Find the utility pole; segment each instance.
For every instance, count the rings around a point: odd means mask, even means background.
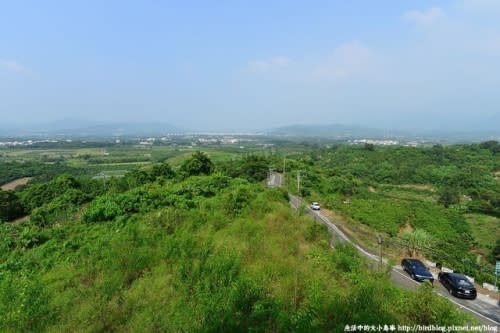
[[[269,165],[268,170],[268,183],[271,187],[272,185],[272,177],[271,168]]]
[[[106,188],[106,178],[104,172],[100,172],[100,174],[99,174],[103,181],[103,187],[105,191]]]
[[[495,289],[497,286],[498,275],[500,274],[500,261],[497,260],[496,262],[495,273]]]
[[[379,268],[382,269],[383,259],[382,261],[383,253],[383,241],[382,237],[378,234],[377,235],[377,243],[379,246]]]
[[[286,175],[286,156],[284,156],[283,159],[283,179],[285,179]]]
[[[297,189],[299,198],[301,196],[300,187],[300,174],[301,170],[297,170]]]

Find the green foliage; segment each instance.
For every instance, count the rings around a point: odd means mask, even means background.
[[[350,196],[358,192],[361,185],[360,181],[351,176],[333,176],[330,180],[332,187],[332,191],[339,193],[343,195],[348,195]]]
[[[29,275],[23,274],[19,277],[15,277],[7,271],[0,276],[0,314],[0,330],[4,332],[37,332],[42,331],[51,320],[53,320],[48,306],[49,302],[49,295],[43,283],[37,275]]]
[[[421,325],[432,325],[437,322],[441,322],[441,325],[446,325],[450,326],[460,318],[461,316],[454,306],[449,302],[442,298],[436,296],[430,283],[422,283],[418,289],[416,294],[405,306],[408,310],[409,316],[413,322],[419,323]]]
[[[251,181],[261,181],[267,178],[268,172],[268,161],[264,157],[256,155],[248,155],[243,158],[239,176],[241,176]]]
[[[437,324],[463,324],[467,319],[448,302],[425,290],[414,293],[396,288],[384,273],[373,273],[365,259],[351,245],[337,244],[335,249],[330,248],[325,228],[305,215],[295,214],[289,207],[287,192],[282,189],[268,189],[258,182],[263,176],[265,158],[248,157],[234,163],[241,163],[234,175],[221,167],[223,175],[213,172],[215,167],[205,154],[197,153],[181,166],[179,178],[166,163],[132,171],[121,179],[95,181],[63,175],[43,184],[31,184],[19,194],[23,202],[31,211],[31,221],[17,224],[0,223],[0,331],[98,332],[102,331],[185,332],[343,332],[346,324],[420,323],[425,320]],[[349,206],[333,201],[343,212],[379,229],[397,234],[401,226],[408,223],[432,235],[442,245],[450,244],[468,232],[468,225],[459,212],[428,202],[398,201],[362,190],[363,184],[372,184],[372,180],[364,177],[365,168],[353,161],[354,169],[345,171],[339,165],[315,173],[328,158],[327,152],[290,162],[291,173],[299,167],[305,173],[304,186],[314,193],[341,193],[354,196]],[[436,148],[436,154],[445,159],[447,148]],[[358,149],[376,159],[383,149],[368,152]],[[416,312],[416,307],[423,307],[425,311]],[[399,153],[406,158],[409,151]]]
[[[364,149],[366,149],[368,151],[375,151],[375,145],[370,143],[365,143],[364,145]]]
[[[108,221],[112,220],[118,216],[123,215],[123,210],[118,201],[119,199],[115,196],[105,195],[97,198],[89,205],[88,209],[84,212],[83,216],[83,220],[88,223],[95,222]]]
[[[288,174],[292,174],[299,169],[304,171],[308,179],[309,199],[323,201],[325,205],[338,211],[348,218],[366,224],[374,232],[384,232],[395,241],[402,228],[408,225],[430,234],[434,240],[434,245],[426,249],[425,255],[438,260],[446,261],[449,265],[458,269],[467,269],[469,274],[476,277],[483,276],[483,271],[491,271],[491,267],[469,266],[460,268],[462,258],[473,257],[471,253],[479,251],[492,262],[491,241],[485,247],[481,239],[473,239],[481,234],[476,232],[477,226],[466,221],[464,215],[472,213],[493,217],[500,217],[500,183],[497,178],[500,167],[500,156],[498,152],[498,141],[489,141],[479,144],[445,146],[437,145],[429,148],[411,147],[378,147],[372,151],[369,147],[335,146],[330,148],[310,147],[303,152],[287,159]],[[288,178],[288,186],[293,192],[293,180]],[[490,224],[487,230],[495,230],[494,226]]]
[[[161,177],[169,178],[173,178],[175,177],[175,173],[168,163],[165,162],[160,164],[156,164],[152,167],[151,174],[152,176],[156,178]]]
[[[205,175],[209,175],[212,171],[214,166],[212,162],[206,154],[202,152],[197,151],[189,158],[185,160],[181,166],[181,172],[188,176]]]
[[[232,177],[238,177],[246,179],[251,182],[258,182],[262,181],[267,178],[269,170],[269,166],[271,161],[267,158],[260,155],[251,154],[243,156],[241,159],[235,159],[217,164],[217,169],[223,173]]]
[[[12,191],[5,191],[0,189],[0,221],[10,221],[15,219],[23,215],[24,211],[20,201],[16,193]]]
[[[136,213],[144,213],[161,207],[172,206],[185,209],[195,206],[196,197],[210,197],[215,195],[224,189],[229,184],[230,179],[226,177],[218,175],[207,177],[193,177],[175,185],[167,184],[161,185],[157,183],[150,183],[123,193],[112,194],[108,193],[93,200],[82,215],[83,221],[90,223],[110,221],[121,216],[126,216]],[[233,194],[229,194],[227,203],[228,207],[236,212],[243,208],[245,200],[245,191],[240,189]]]
[[[61,220],[69,217],[71,213],[76,212],[81,205],[89,200],[92,197],[80,190],[74,189],[67,189],[62,195],[58,196],[48,203],[34,209],[31,214],[30,219],[31,222],[39,226],[46,226],[58,220]]]
[[[67,195],[59,200],[61,201],[69,201],[78,204],[84,202],[90,198],[100,193],[101,189],[98,182],[86,179],[77,179],[70,175],[63,174],[45,183],[34,183],[30,185],[24,190],[20,194],[21,201],[26,210],[31,211],[44,205],[48,204],[55,199],[66,194]]]
[[[418,253],[419,249],[426,248],[431,248],[435,243],[435,242],[430,234],[421,229],[413,229],[415,230],[406,229],[402,235],[402,239],[406,242],[409,255],[414,256]]]
[[[35,177],[39,181],[47,181],[62,173],[80,174],[80,171],[58,162],[49,164],[36,161],[25,161],[23,162],[13,161],[7,162],[0,162],[0,185],[24,177]]]
[[[458,190],[453,188],[447,187],[445,187],[442,191],[440,196],[438,202],[442,204],[447,208],[451,205],[459,204],[460,200],[460,194]]]
[[[432,203],[424,202],[399,202],[382,198],[372,193],[367,199],[356,198],[349,204],[339,204],[336,206],[354,219],[386,233],[393,237],[397,235],[402,227],[408,224],[412,226],[423,230],[435,237],[438,242],[452,243],[456,245],[457,251],[467,249],[468,244],[462,235],[470,233],[470,227],[465,220],[463,216],[456,212],[447,210]],[[455,241],[460,238],[460,242]]]
[[[499,154],[500,152],[500,145],[497,141],[491,140],[490,141],[482,142],[483,143],[479,144],[480,148],[489,150],[493,153],[495,154]]]
[[[244,208],[248,206],[249,203],[252,199],[254,195],[247,186],[241,186],[226,194],[224,201],[224,209],[226,213],[230,216],[238,215]]]
[[[497,239],[497,240],[494,247],[493,248],[490,255],[488,256],[488,260],[493,264],[497,263],[496,262],[496,261],[500,261],[500,239]]]
[[[317,222],[313,222],[306,228],[305,239],[308,241],[314,241],[318,240],[322,236],[324,236],[328,229],[327,228],[324,224],[316,223]]]

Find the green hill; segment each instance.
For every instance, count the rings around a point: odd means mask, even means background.
[[[209,162],[198,155],[174,172],[166,164],[129,174],[123,178],[110,180],[105,190],[92,181],[63,176],[48,183],[31,185],[20,195],[23,202],[31,204],[32,218],[28,222],[0,224],[0,332],[61,332],[97,332],[108,331],[131,332],[291,332],[344,332],[345,325],[424,324],[462,324],[468,319],[448,302],[438,297],[425,284],[416,294],[393,286],[385,272],[373,272],[368,263],[350,246],[330,247],[328,234],[324,228],[289,207],[286,193],[279,189],[268,189],[260,182],[214,173]]]

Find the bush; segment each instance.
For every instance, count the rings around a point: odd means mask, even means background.
[[[214,167],[212,162],[205,153],[198,151],[192,155],[189,159],[185,160],[181,166],[181,172],[188,176],[205,175],[209,175],[212,171]]]
[[[5,191],[0,189],[0,221],[10,221],[20,217],[24,215],[24,211],[22,207],[21,203],[16,193],[12,191]]]
[[[8,273],[3,273],[0,277],[0,314],[0,330],[6,332],[41,332],[52,319],[48,304],[49,302],[49,295],[41,281],[37,275],[27,275],[23,273],[18,277]]]

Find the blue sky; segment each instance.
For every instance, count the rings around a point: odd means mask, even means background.
[[[500,0],[416,1],[160,1],[19,1],[0,2],[0,125],[11,123],[24,124],[70,118],[104,122],[115,121],[167,122],[188,129],[219,130],[243,130],[267,128],[296,123],[343,123],[376,127],[418,129],[461,128],[491,126],[489,119],[498,119],[500,105]]]

